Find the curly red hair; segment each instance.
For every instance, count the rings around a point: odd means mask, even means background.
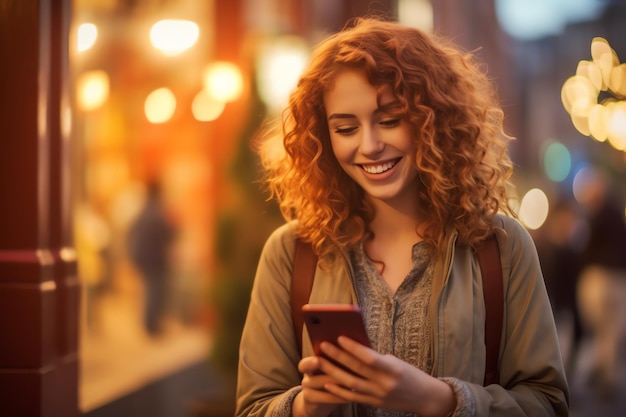
[[[453,226],[458,232],[458,242],[476,247],[493,230],[492,219],[499,210],[514,216],[508,201],[513,167],[507,151],[507,144],[512,138],[503,132],[503,114],[492,85],[471,54],[464,54],[447,40],[395,23],[373,18],[357,18],[352,25],[326,39],[315,48],[310,65],[301,77],[280,120],[275,121],[273,128],[266,130],[265,138],[280,138],[281,146],[277,148],[272,140],[265,141],[259,150],[265,171],[265,179],[272,196],[276,198],[286,220],[299,220],[299,235],[311,242],[320,256],[333,255],[335,245],[344,250],[364,237],[373,213],[362,189],[344,172],[333,155],[323,100],[324,92],[331,86],[338,71],[347,68],[363,70],[372,86],[389,85],[401,106],[400,115],[409,124],[416,147],[416,167],[423,185],[414,191],[419,194],[425,223],[423,238],[441,251],[446,230]]]

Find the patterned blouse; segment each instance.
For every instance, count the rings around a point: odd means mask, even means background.
[[[432,278],[432,253],[425,242],[416,243],[412,249],[413,266],[395,293],[392,293],[373,263],[366,255],[361,242],[350,254],[355,273],[355,285],[359,304],[363,312],[366,327],[372,348],[382,354],[390,354],[430,374],[432,370],[431,333],[429,302],[431,296]],[[474,408],[471,391],[464,383],[453,378],[443,378],[453,389],[457,398],[457,407],[453,415],[458,417],[474,415]],[[412,416],[412,413],[386,410],[359,404],[359,416],[376,417],[395,417]]]

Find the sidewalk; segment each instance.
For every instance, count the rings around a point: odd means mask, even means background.
[[[580,347],[577,359],[572,373],[569,377],[570,395],[570,417],[622,417],[626,416],[626,348],[622,350],[619,365],[617,386],[614,394],[609,399],[592,380],[591,373],[593,365],[593,359],[594,353],[588,340],[584,340]],[[566,342],[568,338],[568,326],[563,326],[559,330],[562,337],[562,346],[565,357],[569,353],[570,345]]]

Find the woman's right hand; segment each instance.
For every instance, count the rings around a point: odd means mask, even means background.
[[[299,371],[304,375],[301,383],[302,391],[295,397],[292,408],[292,413],[293,417],[325,417],[329,415],[338,404],[346,403],[346,401],[330,393],[324,389],[325,384],[330,383],[336,383],[332,378],[320,372],[320,360],[315,356],[309,356],[300,361],[298,367]]]

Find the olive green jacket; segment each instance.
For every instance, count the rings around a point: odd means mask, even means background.
[[[553,316],[534,244],[528,232],[514,219],[498,214],[495,224],[506,231],[506,237],[498,235],[504,284],[505,302],[499,364],[499,385],[483,386],[485,363],[484,327],[485,311],[479,264],[471,249],[456,243],[456,233],[449,233],[445,254],[435,259],[431,300],[433,377],[454,377],[468,384],[475,398],[477,416],[568,416],[568,388]],[[295,224],[288,223],[276,230],[267,241],[261,256],[254,283],[247,317],[241,338],[237,390],[237,416],[276,416],[285,414],[285,399],[302,380],[297,368],[300,358],[291,317],[290,286],[295,247]],[[310,299],[311,303],[349,303],[358,304],[352,278],[353,272],[344,255],[326,270],[317,269]],[[333,412],[332,416],[354,416],[356,407],[345,405]],[[304,357],[312,354],[311,344],[304,328],[303,347]]]

